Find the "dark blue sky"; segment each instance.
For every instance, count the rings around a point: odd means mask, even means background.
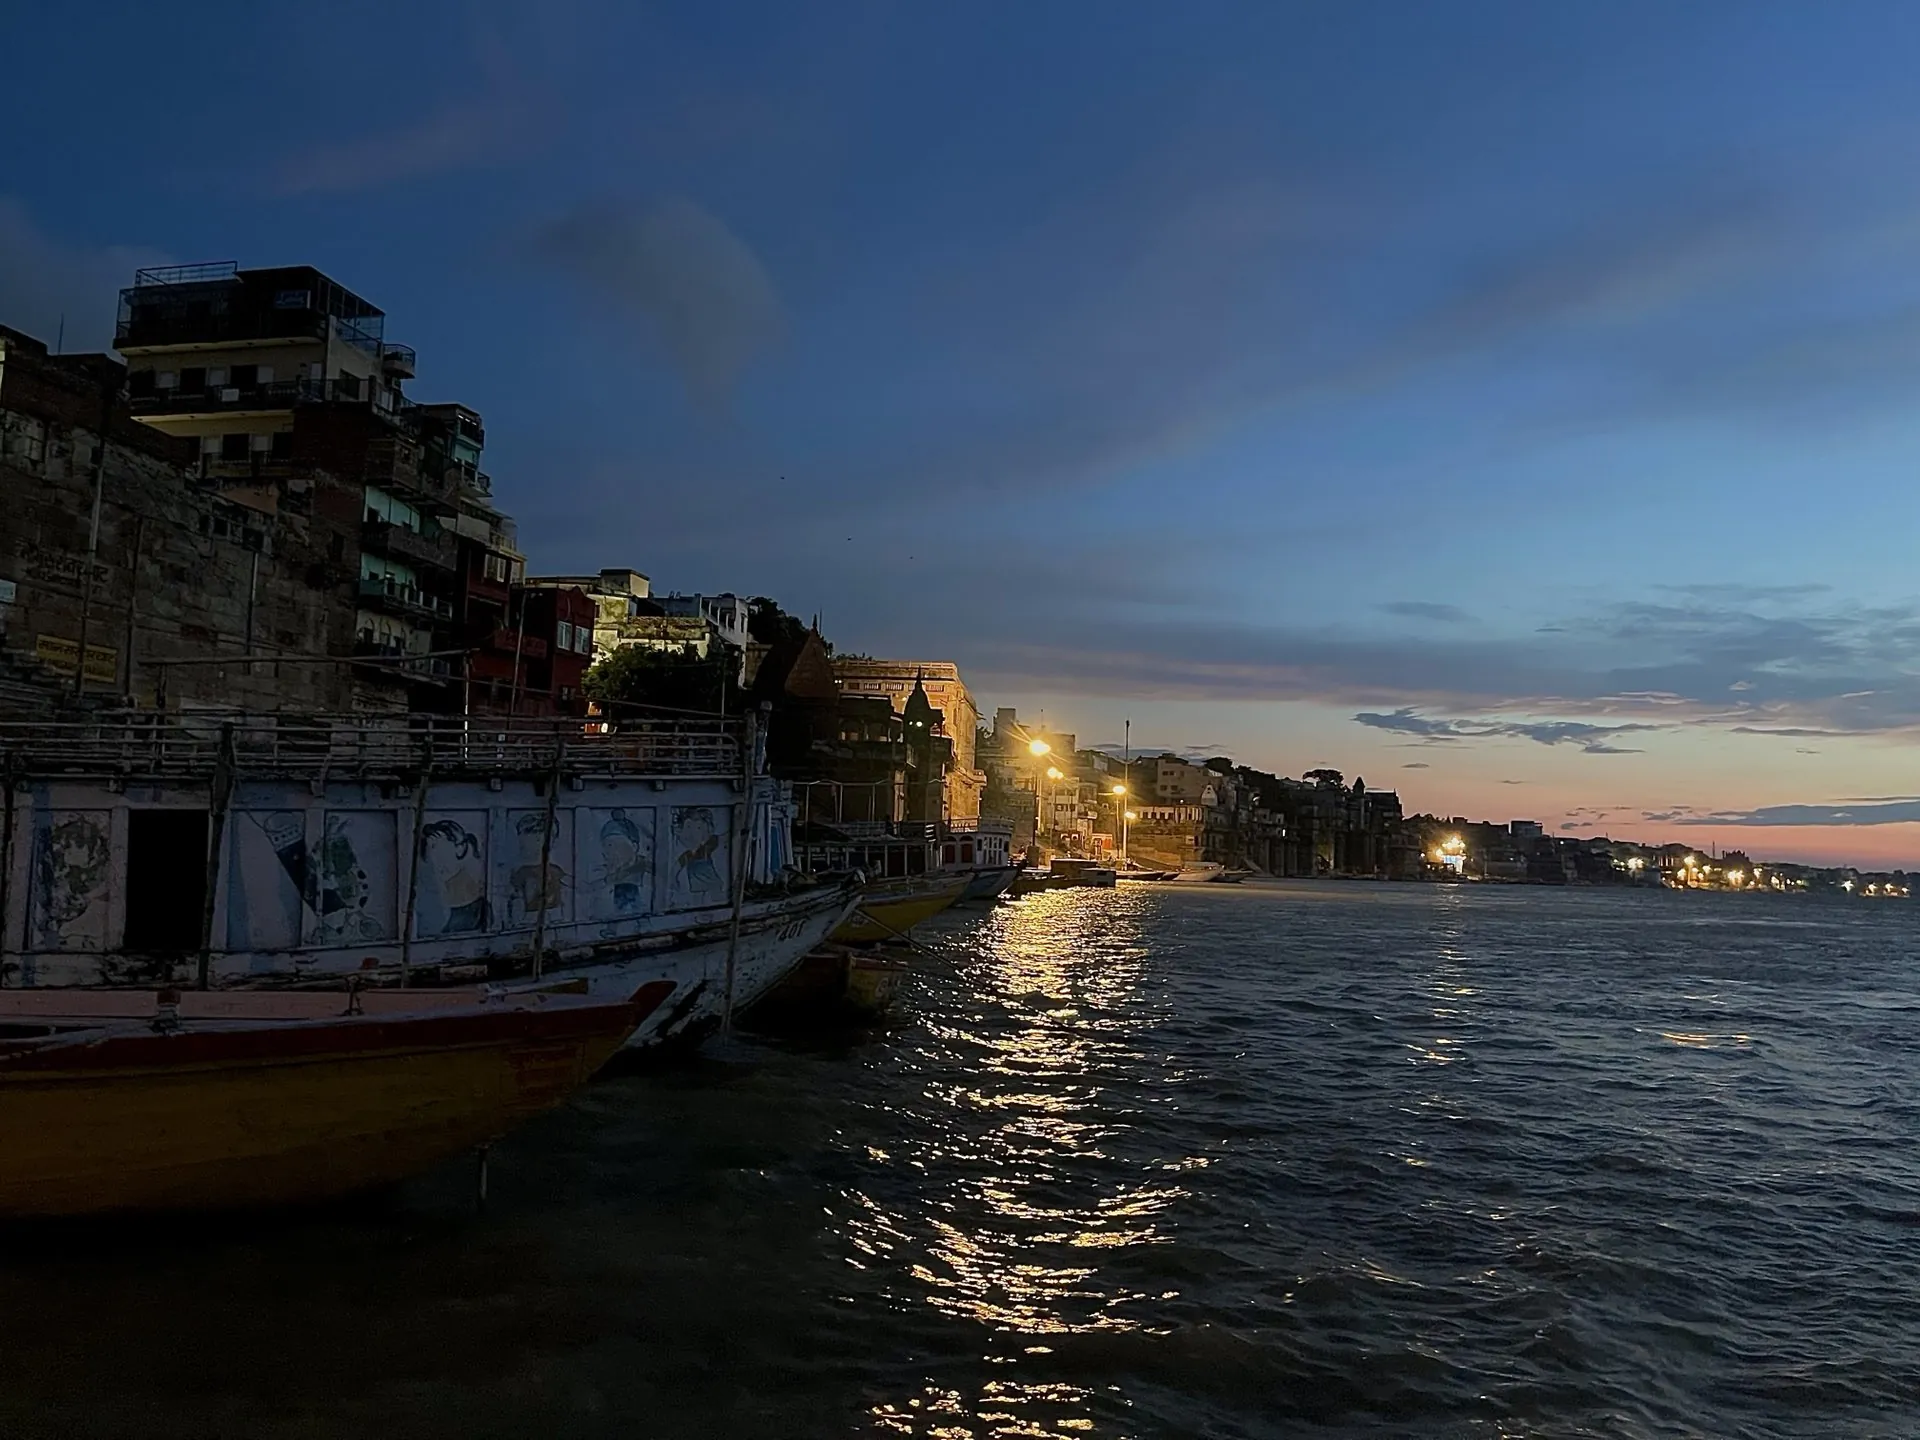
[[[1912,578],[1919,366],[1920,7],[1711,4],[539,7],[13,7],[0,24],[0,320],[83,347],[109,336],[114,292],[142,260],[314,263],[387,309],[390,335],[420,349],[419,397],[466,401],[487,417],[490,467],[537,569],[635,564],[663,586],[772,592],[854,650],[960,659],[986,703],[1017,703],[1104,742],[1127,714],[1148,745],[1216,749],[1293,772],[1324,761],[1403,787],[1414,805],[1523,813],[1624,834],[1698,820],[1762,847],[1912,855],[1920,620]]]

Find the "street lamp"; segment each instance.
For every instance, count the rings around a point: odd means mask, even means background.
[[[1064,778],[1064,773],[1058,767],[1050,766],[1045,770],[1045,777],[1049,784],[1049,788],[1046,794],[1046,810],[1049,824],[1057,838],[1059,834],[1056,797],[1054,790],[1050,788]]]
[[[1125,784],[1114,784],[1111,792],[1116,798],[1116,808],[1120,810],[1122,823],[1121,846],[1121,858],[1124,864],[1128,854],[1128,821],[1133,817],[1124,807],[1124,798],[1128,792]]]
[[[1035,785],[1036,803],[1036,843],[1045,833],[1041,812],[1044,805],[1043,787],[1037,778]],[[1029,741],[1028,748],[1029,752],[1037,761],[1050,754],[1052,746],[1044,739],[1034,738]]]

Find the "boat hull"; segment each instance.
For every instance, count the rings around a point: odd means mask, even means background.
[[[846,918],[829,934],[832,940],[842,943],[867,943],[901,938],[917,925],[951,907],[960,898],[969,881],[965,876],[903,882],[889,881],[863,892]]]
[[[626,1037],[625,1048],[631,1052],[694,1045],[721,1027],[728,1013],[745,1010],[770,993],[848,917],[856,898],[848,886],[831,886],[778,903],[755,906],[743,915],[729,999],[726,971],[731,924],[719,924],[682,935],[674,947],[591,960],[564,961],[545,971],[544,984],[557,979],[583,982],[589,994],[603,999],[630,993],[649,981],[672,981],[674,993]],[[514,982],[518,988],[531,989],[542,983],[529,978]]]
[[[1017,867],[1008,865],[974,871],[961,895],[959,903],[968,903],[994,900],[1007,891],[1012,884],[1018,872]]]
[[[523,1120],[563,1102],[620,1048],[639,1012],[633,1006],[569,1000],[545,1009],[525,999],[459,1013],[342,1016],[320,1021],[191,1023],[172,1034],[139,1025],[84,1031],[51,1043],[11,1042],[0,1048],[0,1217],[42,1217],[110,1212],[238,1207],[321,1200],[389,1184],[498,1137]],[[632,998],[643,1008],[656,1007],[668,988],[661,983]]]

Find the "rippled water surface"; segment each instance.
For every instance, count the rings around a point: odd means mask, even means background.
[[[673,1071],[609,1080],[496,1150],[491,1209],[474,1216],[459,1166],[410,1187],[398,1203],[300,1217],[12,1233],[0,1277],[0,1432],[10,1436],[647,1436],[1920,1435],[1920,1011],[1909,906],[1696,895],[1258,884],[1052,893],[934,923],[896,1029],[852,1044],[737,1043]]]

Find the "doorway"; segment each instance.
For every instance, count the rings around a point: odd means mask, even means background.
[[[205,897],[209,816],[205,810],[171,809],[136,809],[129,812],[128,851],[124,948],[131,951],[197,951],[200,945]]]

